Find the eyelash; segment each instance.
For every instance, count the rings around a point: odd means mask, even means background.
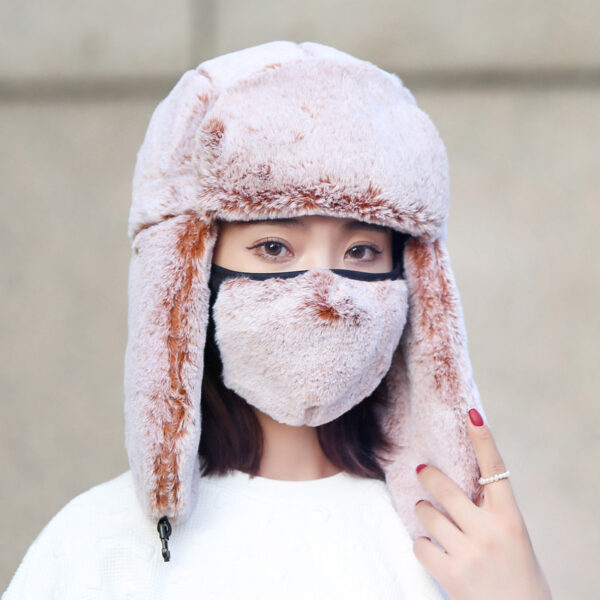
[[[286,245],[282,242],[278,240],[269,238],[264,241],[247,248],[252,249],[264,248],[266,244],[273,243],[280,245],[289,250]],[[350,250],[357,248],[367,248],[374,252],[377,256],[383,252],[377,249],[374,245],[364,244],[358,244],[351,247]],[[263,251],[260,251],[256,253],[259,257],[272,261],[279,261],[282,257],[270,255]],[[368,260],[362,262],[369,262]]]

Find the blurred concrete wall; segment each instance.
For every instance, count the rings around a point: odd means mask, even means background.
[[[600,173],[600,3],[580,0],[477,2],[332,1],[324,2],[93,0],[85,2],[4,0],[0,5],[0,173],[2,184],[0,223],[0,401],[2,406],[0,504],[3,516],[3,542],[0,546],[0,589],[4,589],[27,548],[46,522],[73,496],[128,469],[123,441],[122,378],[126,331],[126,290],[129,253],[126,228],[133,164],[152,111],[184,71],[213,56],[271,40],[314,41],[332,45],[398,74],[439,128],[450,155],[452,198],[448,244],[463,303],[474,370],[497,443],[512,473],[512,483],[538,555],[557,598],[598,598],[595,568],[599,561],[600,529],[597,514],[600,460],[598,382],[599,292],[598,177]]]

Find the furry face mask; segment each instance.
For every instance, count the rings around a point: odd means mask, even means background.
[[[384,302],[386,314],[397,320],[371,334],[383,336],[385,351],[373,359],[374,375],[389,366],[383,380],[388,409],[380,415],[381,428],[396,448],[382,466],[395,508],[412,537],[427,534],[413,514],[414,502],[423,497],[445,512],[418,482],[414,467],[421,463],[436,465],[476,501],[481,491],[477,463],[466,429],[467,410],[474,407],[484,415],[471,371],[461,305],[445,243],[449,196],[449,177],[446,150],[434,125],[397,76],[327,45],[274,41],[214,58],[185,73],[153,114],[137,156],[128,231],[132,246],[129,279],[129,330],[124,373],[126,446],[139,501],[149,517],[184,522],[195,502],[199,475],[203,358],[209,312],[209,279],[218,220],[272,219],[316,215],[348,218],[378,224],[410,236],[403,250],[405,286],[376,281],[369,301],[365,285],[343,284],[353,301],[350,310],[360,312],[361,302]],[[323,323],[317,301],[317,280],[333,285],[324,296],[333,307],[340,281],[329,274],[306,275],[289,284],[299,295],[286,317],[295,317],[302,296],[314,303],[302,320],[314,333]],[[246,286],[258,297],[271,291],[269,282],[232,281],[218,308],[225,324],[236,301],[235,287]],[[407,302],[406,323],[390,360],[389,353],[398,338],[398,322]],[[356,378],[358,397],[374,383]],[[223,346],[230,344],[226,326],[221,332]],[[283,301],[277,310],[287,311]]]
[[[368,277],[360,278],[363,273],[354,270],[354,278],[342,275],[343,270],[314,269],[285,277],[278,273],[256,279],[252,273],[224,281],[218,289],[214,305],[215,337],[223,366],[223,384],[234,391],[246,401],[279,422],[295,426],[305,425],[318,426],[336,419],[372,393],[388,371],[405,323],[407,308],[407,287],[405,281]],[[228,271],[213,264],[213,274]]]

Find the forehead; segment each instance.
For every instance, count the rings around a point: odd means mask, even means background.
[[[327,226],[336,226],[348,231],[359,230],[367,230],[384,233],[392,230],[385,226],[349,218],[341,218],[328,216],[314,215],[305,216],[290,218],[264,219],[258,219],[247,221],[233,221],[230,223],[241,226],[282,226],[288,228],[296,228],[300,229],[309,227],[315,224],[323,224]]]

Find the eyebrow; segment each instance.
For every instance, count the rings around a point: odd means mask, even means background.
[[[303,223],[295,218],[283,218],[279,219],[264,219],[247,221],[248,224],[263,224],[280,225],[288,227],[304,227]],[[390,228],[380,225],[356,220],[352,220],[346,223],[345,223],[343,228],[346,230],[356,230],[363,229],[379,231],[386,231]]]

